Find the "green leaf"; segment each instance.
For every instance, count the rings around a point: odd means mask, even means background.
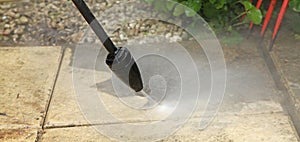
[[[219,0],[216,4],[216,9],[220,9],[223,8],[226,2],[226,0]]]
[[[203,7],[203,11],[204,15],[208,18],[214,18],[218,16],[220,11],[219,11],[214,7],[215,6],[209,3],[206,3]]]
[[[215,0],[209,0],[210,3],[213,4],[217,1]]]
[[[228,11],[228,6],[225,5],[223,9],[226,11]]]
[[[246,10],[247,11],[251,9],[253,9],[254,6],[253,6],[251,2],[247,1],[245,1],[241,3],[244,5],[244,6]]]
[[[186,4],[189,8],[185,8],[185,12],[186,16],[191,17],[195,15],[196,15],[197,12],[200,11],[202,5],[201,1],[202,2],[201,0],[188,0]]]
[[[190,7],[195,11],[197,12],[200,11],[200,10],[202,6],[202,0],[193,0],[193,2],[192,6],[188,6]]]
[[[290,8],[291,6],[293,10],[297,12],[300,12],[300,1],[298,0],[291,0],[289,4]]]
[[[185,11],[185,9],[183,5],[182,4],[178,4],[178,6],[177,4],[173,12],[174,17],[175,16],[179,16],[182,15]]]
[[[255,8],[250,9],[247,14],[247,15],[251,21],[255,24],[260,24],[262,20],[262,14],[260,10]]]
[[[296,40],[300,40],[300,35],[299,34],[295,34],[294,37]]]

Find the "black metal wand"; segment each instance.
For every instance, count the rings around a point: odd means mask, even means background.
[[[138,67],[134,59],[127,48],[123,47],[117,48],[111,40],[100,24],[90,10],[86,4],[83,0],[72,0],[75,5],[78,9],[89,25],[95,33],[102,43],[103,45],[109,53],[106,60],[106,63],[115,74],[126,84],[131,88],[137,92],[141,91],[143,88],[143,84],[140,72]]]

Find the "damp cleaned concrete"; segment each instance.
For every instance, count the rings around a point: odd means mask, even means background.
[[[208,116],[203,115],[203,109],[205,101],[198,99],[199,107],[183,127],[171,135],[159,141],[208,141],[212,142],[227,141],[239,142],[250,141],[260,141],[267,142],[280,141],[293,142],[298,141],[298,137],[289,116],[284,111],[279,102],[278,92],[266,65],[263,59],[255,48],[255,44],[250,42],[246,42],[236,47],[223,47],[227,68],[227,76],[225,96],[218,112],[208,127],[202,130],[199,129],[199,122]],[[144,123],[150,123],[158,121],[166,114],[155,111],[151,117],[145,113],[128,108],[114,93],[112,78],[111,74],[105,65],[101,54],[105,55],[105,51],[98,55],[99,49],[91,47],[85,50],[85,54],[98,56],[97,60],[90,61],[89,58],[85,58],[86,63],[79,64],[72,66],[74,62],[74,52],[68,48],[65,50],[55,87],[52,95],[44,125],[44,132],[38,137],[38,141],[46,142],[59,141],[115,141],[98,132],[96,128],[124,127],[129,122],[138,125]],[[12,49],[0,49],[2,67],[6,67],[0,71],[5,71],[6,68],[12,70],[2,74],[14,73],[9,75],[0,75],[5,81],[15,79],[13,83],[28,84],[33,86],[23,88],[17,87],[20,91],[26,90],[31,91],[40,85],[45,88],[51,87],[55,77],[61,51],[56,48],[26,48],[26,50],[21,50],[24,48],[14,48]],[[17,111],[25,113],[27,110],[18,109],[11,109],[18,104],[8,107],[7,102],[14,103],[15,95],[11,99],[8,91],[13,88],[0,84],[4,91],[2,97],[8,99],[0,102],[4,106],[3,113],[7,113],[11,118],[5,118],[8,116],[0,116],[0,119],[6,119],[2,125],[0,139],[7,140],[23,141],[24,138],[28,141],[34,141],[37,131],[41,129],[39,120],[33,121],[37,117],[44,114],[38,111],[43,111],[50,97],[48,92],[42,92],[37,96],[41,97],[38,102],[41,103],[39,109],[31,108],[32,115],[27,115],[22,124],[14,124],[8,121],[19,117]],[[100,119],[96,117],[90,117],[84,116],[82,110],[84,109],[78,101],[77,91],[74,87],[74,71],[82,75],[88,77],[92,74],[95,78],[95,84],[89,84],[89,87],[99,93],[95,99],[103,99],[105,106],[115,117],[120,118],[123,123],[110,119]],[[200,46],[195,42],[182,42],[181,45],[188,48],[192,56],[197,56],[199,60],[194,62],[201,64],[202,70],[206,70],[209,65],[205,58],[205,54],[199,50],[194,50]],[[12,72],[25,72],[10,64],[17,64],[18,61],[34,63],[27,67],[32,69],[28,74],[36,77],[31,79],[28,83],[16,78],[17,74]],[[135,136],[133,132],[131,136],[119,134],[113,135],[128,141],[147,141],[151,138]],[[171,48],[177,45],[171,43],[153,43],[149,44],[144,44],[143,48],[152,47],[168,46]],[[139,103],[147,103],[146,99],[133,96],[120,96],[127,102],[139,100]],[[21,132],[11,133],[11,127],[16,126],[21,127],[25,125],[34,127]],[[98,65],[93,67],[86,65],[92,62]],[[35,132],[30,138],[26,139],[30,132]],[[29,93],[22,96],[23,97],[29,96],[35,93]],[[9,115],[9,108],[15,115]],[[24,57],[30,58],[30,61],[25,61]],[[37,54],[35,53],[37,49],[42,53]],[[23,52],[14,53],[16,49]],[[177,54],[176,49],[170,53]],[[137,47],[140,45],[132,45],[132,48]],[[158,131],[157,135],[164,133]],[[48,59],[46,63],[44,61],[46,57]],[[87,78],[80,78],[84,81]],[[134,137],[134,140],[129,138]],[[25,135],[19,135],[21,133]]]

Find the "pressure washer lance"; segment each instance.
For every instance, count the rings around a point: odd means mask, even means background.
[[[141,75],[138,67],[133,57],[130,53],[128,49],[124,47],[117,48],[108,36],[104,30],[83,0],[72,0],[75,5],[78,9],[89,25],[95,33],[102,43],[103,45],[109,53],[106,59],[106,63],[116,76],[120,79],[128,86],[133,89],[136,93],[136,95],[143,96],[148,98],[149,96],[143,90],[143,85]]]

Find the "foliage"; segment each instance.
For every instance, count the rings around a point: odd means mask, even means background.
[[[289,4],[289,5],[294,11],[299,12],[300,12],[300,0],[291,0]]]
[[[196,15],[197,13],[205,19],[215,31],[224,31],[222,30],[231,31],[233,26],[237,26],[251,21],[255,24],[260,24],[262,20],[262,14],[260,10],[256,9],[254,5],[246,0],[237,1],[235,0],[171,0],[145,0],[145,1],[153,4],[155,10],[171,13],[175,16],[181,16],[192,17]],[[244,15],[246,15],[245,19],[242,23],[240,19]],[[192,25],[196,23],[191,23]]]

